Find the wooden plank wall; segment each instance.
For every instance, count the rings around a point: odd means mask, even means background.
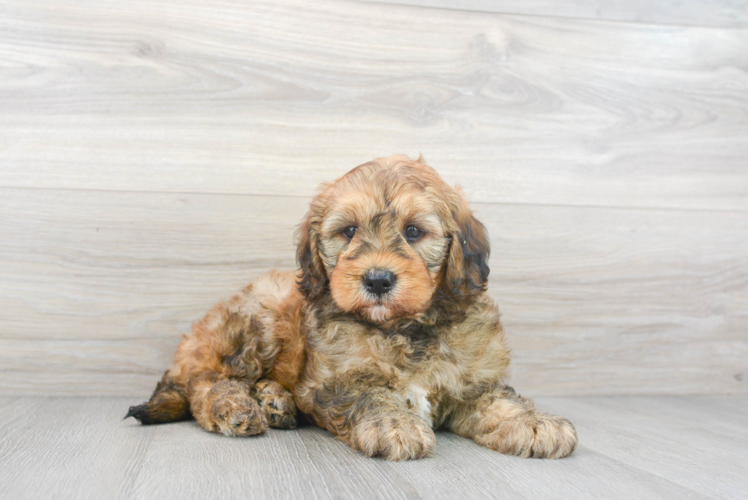
[[[494,13],[515,14],[549,17],[557,17],[577,19],[589,19],[641,23],[690,26],[703,26],[727,28],[748,28],[748,10],[743,0],[629,0],[361,0],[369,2]]]
[[[146,395],[168,363],[182,333],[217,299],[226,297],[264,270],[294,267],[293,233],[317,185],[377,156],[421,153],[448,181],[462,184],[492,238],[490,294],[500,303],[514,353],[514,384],[527,394],[574,394],[747,393],[748,363],[748,8],[732,1],[702,2],[614,2],[616,9],[594,11],[595,2],[502,2],[413,0],[418,6],[346,1],[132,0],[127,2],[26,0],[0,0],[0,392],[8,394]]]

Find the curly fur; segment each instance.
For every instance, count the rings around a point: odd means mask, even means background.
[[[431,455],[435,444],[434,428],[445,428],[500,452],[527,457],[559,458],[571,454],[577,443],[576,430],[568,420],[536,411],[532,402],[506,385],[509,354],[497,307],[487,295],[489,240],[485,227],[475,218],[461,192],[448,186],[422,159],[414,161],[400,155],[363,164],[336,181],[322,186],[298,232],[298,272],[268,272],[231,299],[214,306],[178,347],[174,364],[165,374],[148,403],[130,408],[129,414],[146,425],[194,417],[205,430],[236,436],[259,434],[269,427],[294,428],[300,412],[366,456],[380,456],[390,460],[413,459]],[[397,279],[390,293],[374,297],[362,284],[362,277],[371,269],[388,269]],[[418,240],[406,239],[405,228],[415,226],[424,234]],[[352,226],[357,229],[350,240],[343,231]]]

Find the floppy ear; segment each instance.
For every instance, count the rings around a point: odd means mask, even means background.
[[[484,225],[474,217],[465,199],[460,192],[455,192],[454,196],[449,201],[450,208],[452,213],[453,225],[450,231],[451,241],[446,270],[443,283],[446,293],[459,300],[467,299],[480,292],[486,290],[488,277],[490,270],[487,263],[490,252],[490,243],[487,231]]]
[[[321,197],[317,196],[313,201],[309,211],[296,232],[297,243],[297,262],[300,267],[301,275],[298,285],[302,294],[309,300],[319,297],[324,291],[329,283],[318,252],[318,247],[320,215],[322,211],[321,204]]]

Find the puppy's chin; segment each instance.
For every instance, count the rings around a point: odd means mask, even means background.
[[[387,327],[391,326],[401,320],[415,319],[422,316],[425,312],[425,308],[405,308],[409,304],[404,304],[394,300],[385,298],[385,300],[363,301],[354,308],[346,311],[352,313],[361,318],[376,325]]]
[[[403,307],[404,304],[400,304],[395,297],[387,297],[383,299],[374,299],[362,290],[356,290],[356,293],[341,293],[340,288],[332,287],[332,297],[337,306],[344,311],[374,324],[381,325],[395,321],[402,317],[409,317],[414,315],[418,315],[417,311],[408,310]]]
[[[362,314],[366,317],[372,322],[377,324],[386,322],[393,318],[394,314],[393,310],[389,306],[382,304],[373,304],[375,305],[368,306],[362,309]]]

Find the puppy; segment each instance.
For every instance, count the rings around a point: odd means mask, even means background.
[[[489,240],[485,227],[473,216],[461,192],[448,186],[430,166],[400,155],[363,164],[336,181],[322,186],[298,232],[298,272],[269,272],[234,297],[213,307],[178,347],[174,365],[166,372],[149,401],[127,412],[145,425],[195,418],[204,429],[235,437],[262,434],[268,427],[295,428],[299,412],[368,457],[379,456],[389,460],[415,459],[430,455],[435,445],[434,429],[444,428],[502,453],[527,457],[561,458],[571,454],[577,443],[576,430],[569,420],[537,411],[532,402],[506,385],[509,354],[497,307],[487,295]]]

